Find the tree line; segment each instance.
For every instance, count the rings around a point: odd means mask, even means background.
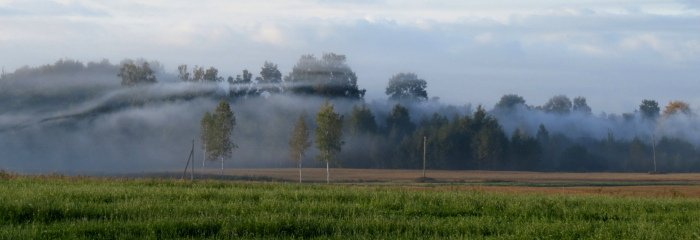
[[[522,96],[506,93],[490,112],[480,105],[473,114],[448,116],[437,113],[423,116],[420,120],[411,119],[410,106],[428,101],[427,82],[413,73],[399,73],[389,79],[386,89],[387,99],[397,102],[386,115],[383,122],[378,122],[374,113],[360,100],[346,116],[338,115],[336,126],[339,134],[330,134],[337,137],[331,145],[325,145],[329,130],[320,130],[330,125],[317,116],[314,141],[319,151],[315,159],[322,163],[351,168],[390,168],[417,169],[422,167],[422,157],[425,146],[428,167],[434,169],[509,170],[582,172],[599,171],[644,172],[653,170],[653,156],[650,136],[637,136],[631,139],[616,138],[611,130],[605,139],[597,139],[588,137],[572,138],[558,132],[550,132],[545,124],[541,124],[534,133],[525,126],[516,127],[513,132],[506,133],[499,122],[499,118],[516,118],[515,111],[543,112],[547,114],[564,115],[577,114],[581,116],[594,117],[585,97],[579,96],[572,100],[563,94],[555,96],[542,106],[527,106]],[[290,81],[281,81],[281,75],[274,64],[266,62],[258,79],[274,79],[265,82],[272,84],[255,87],[250,74],[245,70],[243,76],[238,75],[232,83],[247,83],[242,87],[236,87],[229,97],[246,97],[259,96],[266,91],[270,94],[290,91],[296,94],[313,94],[323,97],[343,97],[349,99],[361,99],[364,90],[350,91],[346,89],[358,89],[352,84],[341,85],[333,82],[334,75],[325,70],[306,66],[336,65],[342,58],[332,58],[330,54],[319,60],[305,55],[286,78],[313,84],[285,86]],[[666,136],[660,136],[655,144],[657,162],[661,171],[676,172],[700,171],[700,151],[685,139]],[[652,126],[664,118],[680,114],[693,116],[687,103],[679,101],[669,103],[661,114],[658,102],[644,99],[635,112],[618,115],[604,113],[596,117],[611,121],[633,121],[636,117]],[[302,116],[296,123],[289,142],[289,159],[300,167],[304,151],[309,146],[306,120]],[[341,75],[346,83],[355,83],[354,73]],[[329,115],[327,103],[318,111]],[[348,147],[356,150],[345,153],[341,151],[346,143]],[[428,141],[424,147],[424,137]]]
[[[365,101],[364,90],[357,85],[357,76],[347,64],[345,55],[328,53],[319,58],[309,55],[302,56],[287,75],[283,75],[275,63],[267,62],[263,64],[257,77],[247,70],[236,76],[221,77],[217,68],[179,66],[177,76],[162,82],[216,83],[227,82],[231,86],[224,95],[211,92],[185,97],[170,97],[167,101],[188,101],[194,98],[223,98],[231,117],[241,103],[248,102],[259,104],[260,111],[265,111],[265,99],[277,96],[312,96],[329,100],[327,107],[337,107],[329,112],[337,115],[340,131],[334,133],[339,142],[323,147],[315,140],[330,136],[328,131],[315,132],[324,121],[306,116],[301,110],[283,115],[276,113],[275,126],[265,125],[259,119],[251,119],[239,110],[237,117],[244,122],[259,121],[258,125],[245,125],[247,133],[234,136],[228,142],[220,140],[234,132],[235,120],[222,127],[223,120],[212,120],[227,114],[217,112],[223,105],[202,118],[200,140],[209,160],[234,157],[235,141],[245,140],[290,150],[285,159],[299,165],[307,159],[304,150],[312,147],[322,164],[356,168],[421,168],[423,151],[425,146],[428,167],[434,169],[530,170],[535,171],[595,171],[644,172],[652,170],[654,148],[659,171],[672,172],[692,172],[700,170],[700,151],[692,140],[671,134],[651,136],[659,126],[671,125],[678,116],[693,120],[695,115],[687,103],[680,101],[671,102],[663,108],[654,100],[643,100],[638,109],[628,113],[595,115],[583,96],[571,99],[564,95],[553,96],[542,106],[527,105],[523,96],[506,93],[490,111],[479,105],[473,112],[463,113],[435,110],[429,113],[423,106],[438,103],[438,97],[428,97],[427,81],[410,72],[397,73],[388,79],[385,91],[390,107],[385,110]],[[40,72],[89,72],[103,67],[121,79],[121,85],[127,88],[156,83],[164,78],[158,75],[162,67],[157,63],[140,60],[124,60],[117,67],[107,62],[83,64],[75,61],[62,60],[59,64],[43,66],[36,69],[26,68],[0,77],[0,83],[17,84],[20,75],[41,76]],[[544,122],[533,127],[523,121],[522,125],[504,130],[504,122],[517,124],[523,114],[542,114],[549,116],[579,118],[615,123],[622,126],[636,124],[649,129],[634,136],[620,137],[617,129],[611,129],[603,138],[587,135],[571,135]],[[351,102],[350,107],[338,107],[338,102]],[[307,129],[307,133],[297,132],[295,126]],[[423,138],[427,138],[427,145],[423,146]],[[323,107],[316,112],[329,111]]]

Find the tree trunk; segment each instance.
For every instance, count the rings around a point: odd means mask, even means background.
[[[202,164],[201,175],[200,177],[203,179],[203,172],[205,164],[206,156],[206,143],[204,143],[204,155]]]
[[[329,173],[329,163],[327,160],[327,183],[329,183],[329,178],[330,180]]]
[[[302,183],[302,167],[301,163],[302,159],[301,158],[302,156],[300,152],[300,157],[298,165],[299,167],[299,171],[300,183]]]
[[[223,179],[224,171],[224,159],[222,156],[221,165],[221,179]]]

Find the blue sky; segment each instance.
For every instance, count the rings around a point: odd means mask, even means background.
[[[368,89],[366,99],[384,98],[384,88],[391,75],[403,71],[414,72],[428,81],[428,93],[452,104],[483,104],[490,108],[503,94],[514,93],[524,96],[528,104],[543,105],[552,95],[585,96],[596,114],[602,111],[619,113],[633,111],[643,99],[655,99],[663,105],[672,100],[684,100],[694,108],[700,106],[700,19],[700,0],[539,1],[436,1],[350,0],[198,1],[0,1],[0,65],[11,71],[23,65],[34,66],[53,62],[61,58],[70,58],[88,62],[106,58],[114,62],[127,58],[141,57],[162,62],[168,70],[174,72],[179,64],[214,66],[225,76],[238,74],[244,68],[257,74],[264,61],[273,61],[285,75],[302,54],[342,53],[347,55],[349,65],[358,73],[360,87]]]

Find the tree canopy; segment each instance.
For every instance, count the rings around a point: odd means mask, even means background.
[[[575,112],[577,112],[582,113],[586,115],[590,115],[592,111],[590,107],[587,105],[585,97],[580,96],[575,98],[574,98],[572,110]]]
[[[205,113],[201,121],[202,128],[200,137],[205,144],[205,150],[213,160],[219,157],[226,158],[230,158],[233,149],[238,147],[232,142],[231,135],[236,124],[236,119],[233,112],[231,111],[228,103],[223,99],[217,106],[214,113],[209,118],[209,112]]]
[[[549,100],[543,107],[546,111],[556,113],[562,114],[566,114],[570,113],[572,107],[572,103],[571,101],[567,96],[563,95],[557,95],[553,97],[549,99]]]
[[[343,118],[344,117],[334,112],[334,106],[329,104],[328,99],[319,109],[316,119],[317,126],[314,130],[315,137],[314,142],[321,153],[315,157],[316,161],[323,162],[329,162],[330,160],[334,160],[344,144],[342,140]]]
[[[506,94],[501,97],[500,101],[496,104],[494,108],[498,109],[507,110],[513,110],[516,106],[520,105],[524,105],[526,101],[525,101],[523,97],[515,94]]]
[[[324,53],[322,58],[318,59],[311,55],[303,55],[285,79],[293,93],[302,94],[318,95],[326,97],[341,97],[355,99],[363,98],[366,91],[365,89],[358,89],[357,82],[357,76],[347,64],[345,55],[340,55],[333,53]]]
[[[309,137],[309,133],[308,128],[303,115],[300,115],[299,119],[295,125],[293,132],[290,133],[289,148],[289,156],[292,162],[297,163],[301,163],[301,157],[304,156],[305,151],[310,147],[312,142],[308,141]]]
[[[681,113],[687,115],[692,115],[692,111],[690,108],[689,104],[681,101],[673,101],[668,103],[670,104],[666,106],[663,113],[664,116],[667,117],[672,115]]]
[[[150,68],[148,62],[143,62],[140,67],[132,60],[128,59],[122,66],[118,75],[118,77],[122,78],[121,85],[124,86],[133,86],[141,84],[152,84],[157,82],[155,75],[154,76],[155,71]]]
[[[260,72],[260,77],[256,77],[256,81],[259,86],[257,90],[258,94],[262,94],[263,92],[267,92],[271,94],[277,93],[281,92],[282,88],[281,83],[282,85],[282,73],[278,70],[278,66],[270,62],[265,61],[265,62]]]
[[[639,106],[639,111],[640,111],[643,118],[651,120],[656,120],[660,115],[660,109],[657,102],[654,100],[648,100],[646,99],[642,101],[642,102]]]
[[[372,113],[369,108],[368,109],[364,103],[362,107],[354,106],[350,116],[349,123],[349,132],[352,134],[371,134],[377,132],[377,125],[375,120],[375,116]]]
[[[403,72],[394,75],[390,78],[385,92],[389,97],[390,100],[403,101],[424,101],[428,100],[427,90],[425,90],[427,86],[427,82],[423,79],[419,79],[417,75],[413,73],[403,73]]]

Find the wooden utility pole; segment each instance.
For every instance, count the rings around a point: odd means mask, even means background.
[[[426,145],[427,139],[425,135],[424,138],[424,146],[423,163],[423,178],[425,181],[426,175],[425,171],[426,167]]]
[[[657,173],[656,154],[655,156],[655,135],[652,135],[653,143],[652,142],[653,152],[654,168],[654,173]]]
[[[186,167],[181,178],[182,179],[184,179],[185,176],[188,168],[189,166],[190,160],[192,160],[193,165],[191,173],[191,180],[193,180],[194,162],[193,156],[194,150],[194,141],[193,139],[192,148],[190,154],[189,154],[187,162]]]
[[[191,168],[191,181],[193,181],[194,177],[195,160],[194,159],[194,140],[192,140],[192,146],[191,153],[190,155],[192,160],[192,164],[193,164]]]

